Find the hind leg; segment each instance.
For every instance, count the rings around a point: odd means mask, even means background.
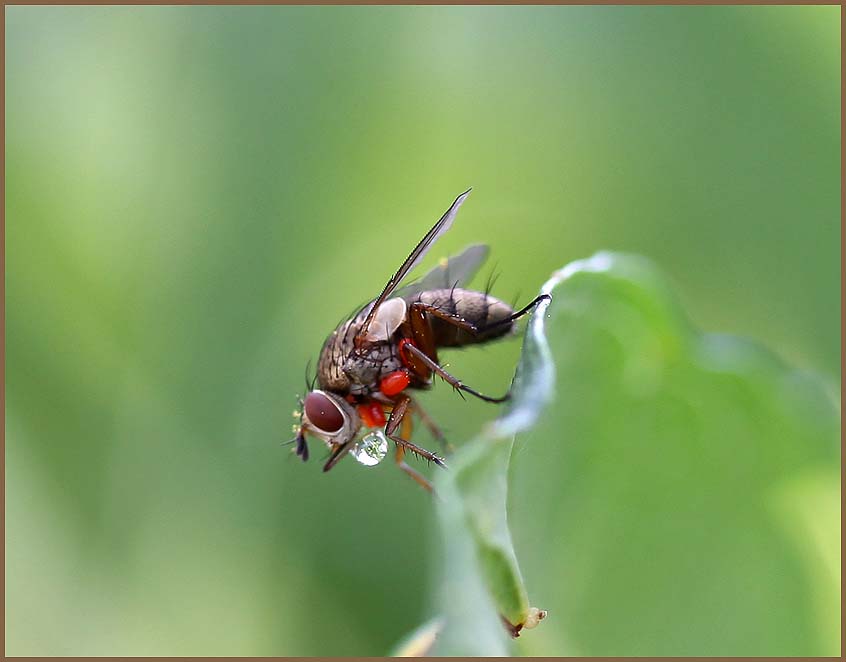
[[[422,350],[413,344],[409,343],[402,347],[405,352],[427,368],[438,375],[460,392],[466,392],[484,401],[495,403],[505,402],[510,396],[510,392],[499,398],[485,395],[470,387],[448,372],[435,360]],[[549,294],[541,294],[520,310],[515,312],[503,320],[479,329],[465,321],[448,314],[427,309],[426,312],[437,315],[443,320],[469,333],[476,334],[506,324],[512,323],[536,307],[541,302],[552,298]]]
[[[505,396],[498,398],[485,395],[468,386],[445,370],[445,369],[419,349],[413,345],[409,344],[405,346],[405,351],[413,355],[424,364],[433,372],[437,374],[457,390],[466,392],[484,401],[495,403],[500,403],[506,401],[509,397],[508,392]]]
[[[551,300],[551,295],[547,294],[541,294],[534,299],[521,309],[515,312],[506,318],[497,322],[486,326],[483,330],[489,330],[498,326],[511,323],[517,320],[535,308],[540,302]]]

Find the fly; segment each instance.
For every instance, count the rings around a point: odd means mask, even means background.
[[[444,448],[448,447],[443,434],[408,391],[429,389],[436,374],[457,390],[491,403],[502,403],[510,396],[492,397],[480,393],[444,369],[438,358],[438,349],[490,342],[513,332],[516,321],[549,296],[542,294],[518,311],[488,293],[465,289],[459,285],[472,277],[487,256],[488,246],[474,244],[457,256],[446,260],[418,281],[399,289],[401,282],[423,258],[438,238],[450,228],[458,211],[471,190],[462,193],[423,238],[384,287],[381,293],[350,319],[340,324],[324,342],[318,361],[316,379],[302,402],[295,431],[296,454],[305,461],[310,457],[305,434],[310,433],[326,442],[331,452],[322,469],[328,472],[350,451],[363,465],[377,464],[387,452],[387,438],[396,444],[395,460],[400,468],[426,490],[433,490],[429,481],[404,461],[408,452],[444,467],[444,458],[411,442],[412,413],[417,415]]]

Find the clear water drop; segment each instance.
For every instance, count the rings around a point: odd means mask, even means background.
[[[357,442],[351,451],[352,456],[360,463],[366,466],[374,466],[378,464],[383,460],[387,453],[388,447],[387,439],[384,433],[381,429],[375,429],[363,436],[361,440]]]

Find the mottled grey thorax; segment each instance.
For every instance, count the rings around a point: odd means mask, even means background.
[[[339,325],[324,343],[318,363],[318,381],[322,389],[340,393],[361,396],[367,396],[377,392],[382,377],[402,367],[392,339],[372,344],[365,348],[362,353],[354,353],[354,338],[369,309],[369,305],[353,319]]]

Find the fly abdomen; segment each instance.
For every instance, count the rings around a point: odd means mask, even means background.
[[[485,342],[508,334],[514,328],[514,322],[509,319],[514,311],[509,305],[494,297],[481,292],[457,288],[422,291],[409,302],[419,301],[430,307],[427,316],[431,325],[436,345],[440,347],[458,346]],[[473,332],[468,325],[478,332]]]

